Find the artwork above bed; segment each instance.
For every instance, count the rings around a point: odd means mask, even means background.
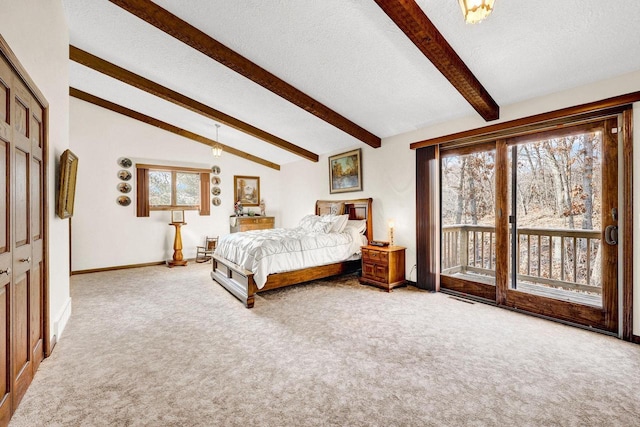
[[[315,215],[308,215],[302,219],[296,228],[290,229],[262,230],[239,233],[221,238],[213,258],[212,278],[239,299],[249,308],[253,306],[255,294],[259,292],[355,271],[360,268],[360,248],[373,238],[371,212],[372,198],[349,200],[320,200],[316,202]]]

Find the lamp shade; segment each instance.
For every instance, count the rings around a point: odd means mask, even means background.
[[[221,157],[223,150],[223,146],[220,144],[218,136],[218,131],[220,127],[220,125],[216,123],[215,125],[216,129],[216,138],[215,143],[212,147],[212,156],[216,158]]]
[[[476,23],[481,21],[484,19],[492,12],[495,0],[459,0],[459,3],[466,21],[468,23]]]

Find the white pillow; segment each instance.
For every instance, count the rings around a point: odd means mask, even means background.
[[[352,227],[357,229],[360,234],[364,234],[366,230],[366,220],[362,219],[363,220],[348,220],[346,224],[346,227]]]
[[[338,215],[334,221],[333,220],[333,225],[330,232],[337,233],[342,233],[346,227],[349,215],[345,214],[346,215]]]
[[[345,224],[348,219],[348,215],[341,215],[325,214],[320,217],[322,222],[331,224],[327,232],[336,233],[341,233],[344,229]]]
[[[333,225],[333,218],[327,217],[321,217],[316,215],[307,215],[301,219],[298,226],[309,232],[324,233],[329,233]]]
[[[306,230],[311,231],[316,223],[320,221],[320,217],[316,215],[311,214],[303,217],[300,221],[298,225],[298,227],[300,227]]]

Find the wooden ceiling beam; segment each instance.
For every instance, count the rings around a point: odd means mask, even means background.
[[[200,52],[310,113],[372,147],[376,148],[381,146],[381,139],[288,83],[219,42],[200,30],[149,0],[110,0],[111,2]]]
[[[164,130],[208,146],[213,146],[216,141],[178,127],[114,103],[72,87],[70,87],[69,92],[70,96],[101,107]],[[220,143],[223,147],[223,152],[237,156],[276,170],[281,170],[279,165]]]
[[[317,162],[320,157],[316,154],[298,146],[213,108],[161,85],[109,62],[80,49],[70,45],[70,59],[85,66],[168,101],[226,125],[311,161]]]
[[[433,24],[415,0],[374,0],[378,5],[445,77],[486,121],[491,121],[499,118],[499,106]]]

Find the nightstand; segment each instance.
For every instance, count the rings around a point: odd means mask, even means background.
[[[405,285],[405,247],[395,246],[382,247],[370,246],[362,246],[362,275],[359,279],[361,283],[376,286],[386,290],[390,292],[393,288]]]

